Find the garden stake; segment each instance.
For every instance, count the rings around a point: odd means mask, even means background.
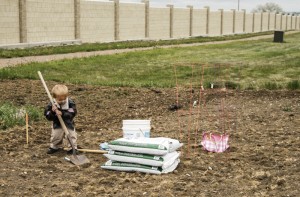
[[[27,145],[29,143],[29,139],[28,128],[28,114],[27,112],[25,116],[26,128],[26,139]]]
[[[190,156],[190,150],[191,144],[190,140],[191,136],[192,124],[192,118],[193,102],[193,86],[192,86],[194,74],[194,65],[191,66],[192,70],[192,78],[190,84],[190,106],[189,113],[188,130],[188,141],[187,154],[187,158],[191,157]]]
[[[204,66],[203,64],[202,66],[202,71],[200,83],[199,94],[199,101],[197,115],[197,120],[195,132],[194,145],[195,146],[194,151],[194,156],[195,154],[197,145],[198,137],[198,132],[200,129],[200,121],[202,117],[201,105],[202,103],[202,94],[204,90],[203,85]]]
[[[179,140],[182,141],[182,131],[180,121],[179,106],[179,90],[178,83],[177,74],[176,67],[174,64],[174,72],[176,83],[176,104],[178,108],[177,111],[177,115],[179,130],[180,134],[179,132]]]

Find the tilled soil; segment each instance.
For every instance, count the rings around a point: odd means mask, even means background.
[[[182,137],[182,142],[185,143],[179,166],[173,173],[161,175],[153,175],[138,173],[129,173],[103,170],[99,166],[108,160],[99,154],[85,154],[90,160],[92,164],[78,167],[71,164],[64,160],[66,153],[62,151],[52,155],[45,154],[49,145],[51,123],[45,120],[37,122],[31,122],[29,132],[29,145],[26,145],[25,128],[19,126],[0,132],[0,154],[1,158],[0,167],[0,196],[180,196],[295,196],[299,196],[300,168],[299,160],[300,156],[300,92],[282,91],[235,91],[219,92],[207,91],[205,97],[205,106],[200,117],[196,107],[191,110],[189,108],[190,101],[188,88],[180,87],[179,102],[182,106],[179,113],[168,108],[177,101],[175,89],[164,89],[103,87],[67,84],[70,90],[70,96],[76,102],[79,114],[76,118],[76,129],[78,133],[78,142],[83,148],[99,149],[99,143],[108,141],[122,137],[122,119],[151,119],[151,137],[170,137],[178,139]],[[0,102],[9,101],[19,106],[30,104],[42,108],[49,102],[40,81],[30,80],[0,80]],[[230,147],[226,153],[208,153],[199,147],[193,148],[187,144],[190,130],[190,143],[194,142],[195,134],[192,128],[199,125],[199,134],[204,130],[222,130],[222,118],[227,119],[227,131],[230,135]],[[222,97],[226,100],[225,106],[229,112],[223,117],[218,115],[222,108],[217,108]],[[193,96],[194,101],[198,96],[196,90]],[[49,87],[53,86],[56,82],[48,82]],[[198,145],[201,139],[200,135],[196,140]]]

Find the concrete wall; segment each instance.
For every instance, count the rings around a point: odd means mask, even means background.
[[[232,34],[233,32],[233,12],[231,11],[224,11],[223,14],[223,34],[225,35]]]
[[[221,12],[219,11],[211,11],[209,17],[210,17],[209,20],[209,35],[211,36],[215,36],[220,35],[221,29]]]
[[[244,12],[236,11],[235,22],[235,33],[242,33],[243,31],[244,16]]]
[[[270,13],[248,13],[244,20],[244,12],[236,11],[223,11],[223,19],[221,22],[221,11],[212,11],[208,9],[180,8],[174,8],[166,7],[160,8],[148,7],[149,3],[121,3],[117,0],[113,1],[73,0],[0,0],[0,45],[16,44],[21,43],[31,43],[56,41],[60,42],[74,40],[85,42],[102,42],[120,40],[135,40],[148,38],[153,39],[160,39],[177,38],[203,35],[216,36],[237,33],[243,33],[245,28],[246,33],[265,31],[276,29],[286,30],[290,30],[295,28],[300,29],[300,16],[282,15],[280,14]],[[169,17],[172,9],[172,19]],[[190,14],[192,10],[192,18]]]
[[[287,30],[291,30],[292,28],[291,24],[292,20],[292,16],[290,15],[288,15],[287,18]]]
[[[207,9],[194,9],[193,12],[193,36],[201,35],[205,35],[206,33],[206,29],[207,13]]]
[[[20,42],[19,21],[19,5],[18,0],[0,0],[0,44],[5,44],[16,43]]]
[[[283,15],[282,18],[282,25],[281,30],[286,30],[287,19],[287,15]]]
[[[190,19],[190,9],[182,8],[174,8],[173,29],[173,38],[186,37],[190,36],[189,35]]]
[[[93,42],[114,41],[114,2],[104,2],[86,1],[82,1],[80,5],[80,35],[82,42]]]
[[[254,32],[260,32],[261,30],[261,20],[262,14],[260,13],[255,13],[254,18]]]
[[[292,27],[290,28],[294,30],[295,29],[296,21],[296,16],[292,16]]]
[[[145,38],[145,5],[141,3],[140,4],[124,3],[120,3],[119,14],[120,18],[119,19],[120,26],[119,27],[119,32],[120,40],[124,40],[141,39]]]
[[[149,38],[154,39],[163,39],[170,38],[170,8],[150,8],[149,11]]]
[[[274,30],[275,28],[275,15],[277,14],[273,13],[270,13],[270,24],[269,25],[270,29],[268,30]]]
[[[75,36],[74,9],[74,0],[51,0],[53,1],[45,0],[27,0],[27,42],[41,42],[56,41],[73,40]]]
[[[296,16],[296,20],[295,18],[296,22],[295,20],[295,26],[296,28],[294,29],[298,29],[296,30],[300,29],[300,16]]]
[[[255,14],[251,13],[248,13],[250,14],[246,14],[246,19],[245,24],[246,22],[245,28],[245,32],[248,33],[254,32],[253,31],[253,15]]]
[[[280,14],[276,14],[276,28],[274,29],[279,30],[281,29],[281,19],[282,15]]]
[[[262,31],[268,31],[269,25],[269,13],[263,13],[262,16],[263,17],[262,22]]]

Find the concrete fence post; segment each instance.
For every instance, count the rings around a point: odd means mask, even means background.
[[[210,18],[209,20],[210,16],[209,18],[210,14],[210,7],[208,6],[203,7],[207,9],[206,27],[206,34],[209,35],[209,26]]]
[[[27,35],[27,4],[27,0],[19,0],[19,29],[20,43],[24,43],[28,42]]]
[[[289,14],[286,14],[286,25],[285,30],[288,30],[288,20]]]
[[[264,31],[263,30],[263,12],[260,13],[261,17],[261,21],[260,32]]]
[[[246,28],[246,9],[242,9],[243,13],[243,31],[245,34]]]
[[[120,4],[119,0],[110,0],[114,2],[114,39],[116,40],[120,40],[119,31],[119,20],[120,22],[119,17],[120,19],[119,14],[119,10]]]
[[[149,38],[149,8],[150,8],[149,4],[149,0],[142,0],[143,3],[145,3],[145,38]]]
[[[253,16],[252,21],[253,19],[252,28],[252,32],[254,32],[255,28],[255,13],[253,13]]]
[[[236,26],[235,28],[236,24],[235,22],[236,20],[236,10],[234,9],[232,9],[233,15],[233,27],[232,31],[234,35],[236,31]]]
[[[294,29],[296,30],[297,19],[297,15],[295,14],[294,13],[295,18],[295,22]]]
[[[274,26],[274,30],[277,30],[276,26],[277,28],[276,22],[277,24],[277,13],[275,12]]]
[[[173,31],[174,17],[174,5],[168,5],[166,6],[170,8],[170,38],[173,38]]]
[[[283,15],[284,14],[280,13],[280,30],[282,30],[282,25]]]
[[[290,29],[293,29],[293,24],[292,26],[293,22],[293,15],[295,14],[291,14],[291,20]]]
[[[221,17],[220,28],[220,35],[223,35],[223,26],[224,22],[223,24],[224,16],[224,9],[219,9],[220,13],[221,13]]]
[[[270,29],[270,14],[271,14],[269,10],[268,12],[268,32]]]
[[[189,6],[191,5],[188,6],[186,7],[190,9],[190,13],[189,28],[189,36],[193,36],[193,6]]]
[[[298,15],[294,15],[296,16],[295,19],[295,30],[299,29],[298,28],[297,24],[298,20]]]
[[[295,18],[295,26],[292,28],[296,29],[297,16],[294,14]]]
[[[80,0],[74,0],[74,21],[75,37],[76,41],[78,38],[79,40],[81,36],[80,35]]]

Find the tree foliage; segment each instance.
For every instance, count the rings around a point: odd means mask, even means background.
[[[283,12],[283,9],[278,4],[269,2],[263,5],[259,5],[252,11],[255,12],[277,12],[275,13]]]

